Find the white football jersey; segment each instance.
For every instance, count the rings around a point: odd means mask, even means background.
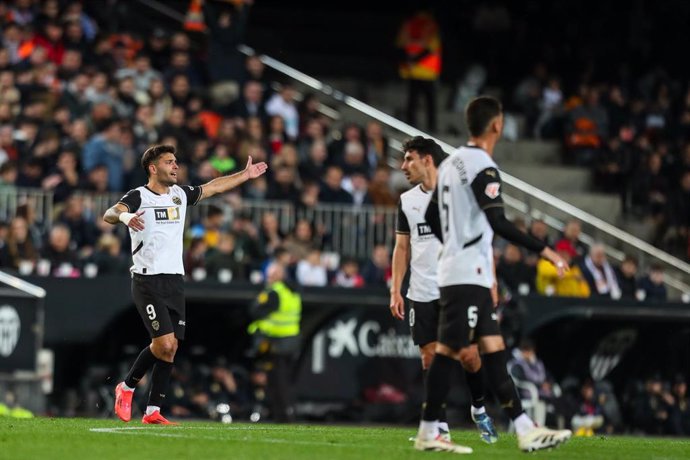
[[[441,243],[433,234],[430,227],[425,220],[425,212],[431,198],[432,192],[425,192],[420,184],[407,191],[400,196],[396,232],[410,235],[411,254],[410,263],[410,277],[407,298],[416,302],[429,302],[439,299],[440,295],[437,276],[438,257],[441,249]]]
[[[436,198],[443,237],[443,246],[439,263],[439,283],[441,287],[466,284],[477,285],[490,288],[494,282],[492,241],[494,233],[484,212],[490,206],[503,206],[501,195],[501,183],[497,165],[486,151],[476,146],[464,146],[455,150],[439,167]]]
[[[144,185],[126,193],[119,202],[128,207],[130,213],[134,213],[140,210],[145,210],[141,217],[144,222],[144,231],[135,231],[129,229],[131,240],[133,265],[130,269],[131,272],[143,275],[168,274],[184,274],[183,257],[183,240],[187,205],[195,205],[201,197],[201,187],[172,185],[167,194],[163,195],[154,192]]]

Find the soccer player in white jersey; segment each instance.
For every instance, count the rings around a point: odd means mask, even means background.
[[[397,219],[396,238],[392,261],[392,275],[390,295],[390,308],[392,316],[403,321],[405,317],[405,303],[401,294],[401,288],[409,263],[410,275],[407,297],[409,306],[408,320],[415,345],[419,346],[425,378],[436,348],[440,307],[439,302],[440,295],[437,278],[438,257],[441,250],[441,243],[426,222],[424,214],[436,184],[437,168],[446,156],[441,147],[432,139],[416,136],[403,143],[404,158],[401,167],[409,182],[415,186],[400,196]],[[470,363],[473,367],[465,367],[466,377],[471,395],[471,414],[480,432],[481,439],[489,444],[497,441],[497,433],[484,407],[485,392],[483,375],[478,371],[482,362],[478,359]],[[439,431],[443,438],[451,440],[444,406],[440,414]]]
[[[107,210],[103,218],[110,224],[122,223],[129,228],[132,244],[132,296],[137,309],[151,337],[151,344],[142,350],[123,382],[117,385],[115,391],[115,412],[121,420],[127,422],[131,419],[132,399],[135,388],[148,369],[153,367],[148,405],[141,421],[146,424],[173,424],[160,414],[160,407],[164,399],[179,340],[183,340],[186,324],[183,278],[183,236],[187,206],[196,204],[202,200],[237,187],[246,181],[261,176],[268,168],[264,162],[253,164],[250,156],[244,170],[236,174],[217,178],[199,187],[177,184],[178,167],[174,147],[169,145],[159,145],[147,149],[142,156],[141,163],[148,176],[148,184],[129,191],[112,207]]]
[[[572,433],[568,430],[552,430],[537,426],[524,411],[514,385],[506,370],[507,354],[500,332],[490,292],[495,280],[492,243],[494,232],[507,240],[536,252],[556,265],[560,275],[569,268],[567,263],[554,251],[532,237],[520,231],[505,217],[501,192],[501,181],[499,171],[492,157],[503,128],[503,117],[501,103],[493,97],[482,96],[472,100],[466,108],[466,122],[470,136],[468,144],[455,150],[439,167],[436,190],[425,215],[428,224],[443,243],[438,270],[441,308],[438,343],[427,377],[426,398],[415,447],[420,450],[433,450],[466,453],[468,448],[445,441],[440,436],[438,427],[441,409],[449,391],[449,375],[458,360],[463,364],[477,359],[477,350],[470,345],[477,343],[482,354],[481,363],[488,377],[489,383],[506,415],[514,422],[520,450],[531,451],[554,447],[569,439]]]

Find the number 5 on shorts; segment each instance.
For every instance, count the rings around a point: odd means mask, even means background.
[[[468,324],[470,328],[470,329],[474,329],[476,326],[478,322],[478,307],[476,306],[469,306],[467,312]]]
[[[156,313],[153,305],[151,304],[150,304],[146,306],[146,313],[148,314],[148,318],[153,321],[156,317]]]

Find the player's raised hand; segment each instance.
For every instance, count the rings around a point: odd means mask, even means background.
[[[131,228],[135,232],[144,230],[144,220],[140,217],[144,214],[145,210],[140,210],[135,213],[121,213],[119,218],[127,227]]]
[[[559,277],[562,277],[570,268],[568,264],[559,254],[548,247],[547,247],[541,252],[541,256],[553,263],[556,266]]]
[[[405,313],[404,300],[399,292],[391,292],[389,308],[393,317],[404,321]]]
[[[254,179],[264,174],[268,168],[268,166],[265,162],[261,162],[256,164],[253,164],[252,156],[249,156],[245,169],[248,179]]]

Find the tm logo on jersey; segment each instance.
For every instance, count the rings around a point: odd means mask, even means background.
[[[417,227],[418,236],[423,237],[421,236],[426,236],[433,235],[433,233],[430,225],[426,223],[419,223],[418,222]]]
[[[171,207],[169,208],[154,208],[155,221],[176,221],[180,220],[180,213],[178,207]]]

